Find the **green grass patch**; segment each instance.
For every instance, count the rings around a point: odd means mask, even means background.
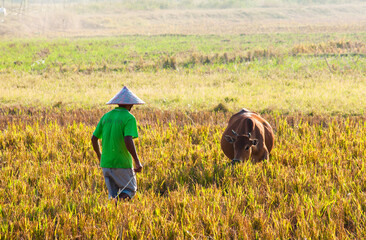
[[[200,68],[205,65],[223,67],[231,63],[240,64],[254,60],[271,59],[279,61],[288,56],[299,56],[306,54],[311,56],[326,55],[341,55],[346,58],[353,58],[364,59],[366,52],[366,35],[362,33],[356,34],[264,34],[219,36],[215,35],[200,36],[184,35],[138,36],[96,38],[54,39],[56,40],[34,39],[26,40],[22,39],[1,41],[0,46],[2,53],[0,60],[0,72],[7,72],[15,70],[38,74],[48,72],[78,72],[87,73],[92,71],[96,72],[111,71],[155,71],[168,68],[178,68],[183,69]],[[173,59],[174,63],[164,64],[168,59]]]
[[[146,101],[148,108],[194,110],[214,110],[221,102],[231,111],[244,107],[260,112],[277,112],[286,113],[301,112],[307,114],[328,114],[363,115],[365,102],[362,94],[366,87],[364,80],[366,70],[365,43],[366,34],[354,34],[277,34],[217,36],[212,35],[202,36],[169,35],[159,36],[132,36],[86,39],[81,38],[48,40],[42,39],[20,40],[8,40],[0,42],[0,48],[4,53],[0,59],[1,64],[0,85],[2,93],[0,99],[1,105],[54,106],[70,108],[85,107],[101,107],[125,85]]]

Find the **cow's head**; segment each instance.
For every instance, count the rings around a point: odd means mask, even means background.
[[[242,135],[237,134],[233,129],[232,132],[235,136],[225,135],[225,139],[230,143],[233,144],[234,152],[234,158],[232,159],[232,163],[240,162],[241,161],[247,160],[250,158],[252,150],[251,147],[257,145],[258,141],[257,139],[252,139],[250,133]]]

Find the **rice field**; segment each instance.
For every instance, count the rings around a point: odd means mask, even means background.
[[[364,117],[341,117],[264,115],[275,129],[276,143],[269,160],[256,164],[248,162],[231,167],[220,149],[219,141],[229,114],[209,112],[186,113],[178,111],[149,110],[135,109],[134,113],[139,122],[140,139],[135,143],[144,165],[143,173],[137,176],[139,189],[135,198],[129,202],[120,202],[117,206],[107,200],[107,192],[102,175],[90,143],[90,138],[95,126],[104,111],[98,110],[50,110],[26,108],[4,108],[1,114],[2,131],[0,136],[1,162],[1,239],[97,238],[102,239],[162,239],[201,239],[205,238],[222,239],[272,239],[276,238],[295,239],[311,238],[334,239],[359,239],[365,236],[366,184],[364,163],[365,153],[366,126]]]

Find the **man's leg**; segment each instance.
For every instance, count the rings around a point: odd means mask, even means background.
[[[123,192],[121,193],[120,193],[118,197],[120,201],[121,200],[130,200],[131,198],[129,195]]]
[[[134,173],[132,169],[111,169],[111,178],[112,178],[119,189],[118,191],[122,190],[118,197],[120,199],[132,199],[134,196],[136,192],[136,179],[134,175]]]
[[[109,199],[117,197],[118,187],[112,177],[110,177],[110,169],[103,169],[103,173],[105,180],[106,185],[108,190],[108,195]]]

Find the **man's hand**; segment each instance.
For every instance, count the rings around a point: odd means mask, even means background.
[[[134,171],[137,172],[141,172],[143,167],[141,163],[140,162],[136,164],[135,163],[135,167]]]
[[[124,139],[126,147],[129,152],[134,160],[135,166],[134,172],[141,172],[143,167],[137,155],[135,146],[133,140],[132,136],[125,136]]]

